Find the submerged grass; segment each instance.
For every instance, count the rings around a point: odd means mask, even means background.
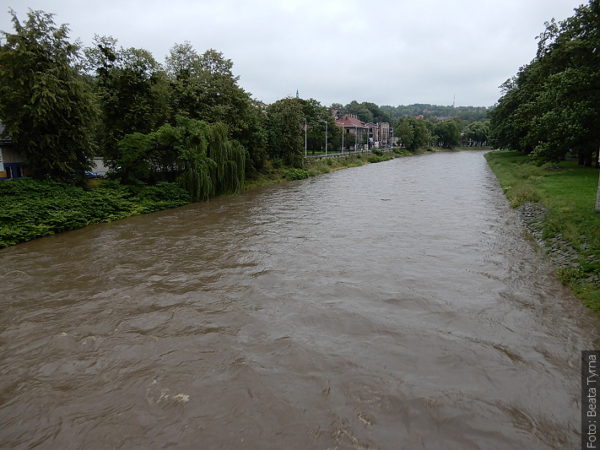
[[[518,152],[508,151],[496,151],[485,154],[487,159],[512,207],[517,207],[527,202],[535,202],[543,205],[546,211],[543,220],[543,240],[558,238],[568,243],[579,255],[579,264],[575,267],[560,268],[557,273],[565,285],[569,285],[585,304],[600,314],[600,213],[595,211],[595,203],[598,179],[598,169],[582,167],[571,161],[566,161],[556,164],[536,165],[526,156]]]

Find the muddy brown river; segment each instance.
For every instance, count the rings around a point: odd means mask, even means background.
[[[286,183],[235,196],[48,237],[0,251],[0,447],[5,448],[78,449],[517,449],[578,448],[580,440],[580,350],[600,348],[600,322],[553,277],[551,267],[525,236],[480,151],[426,155],[344,170],[303,181]]]

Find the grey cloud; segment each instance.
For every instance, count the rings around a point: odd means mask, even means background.
[[[240,76],[240,84],[256,98],[271,102],[300,90],[301,96],[315,98],[325,104],[335,102],[346,103],[354,99],[392,105],[419,102],[449,105],[456,94],[457,104],[492,105],[500,95],[498,85],[534,56],[536,45],[534,37],[544,30],[544,22],[552,18],[563,19],[570,16],[579,2],[575,0],[508,0],[418,1],[394,0],[366,3],[355,0],[325,0],[195,1],[191,0],[153,1],[127,1],[109,0],[98,2],[66,0],[31,0],[25,5],[22,0],[0,0],[0,30],[13,30],[7,10],[11,5],[23,19],[28,7],[56,13],[56,22],[69,24],[72,38],[80,38],[85,46],[90,44],[94,34],[111,35],[117,38],[122,46],[147,48],[161,62],[173,44],[188,41],[200,52],[213,47],[233,60],[235,73]]]

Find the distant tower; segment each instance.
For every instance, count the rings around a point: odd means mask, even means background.
[[[454,93],[453,100],[453,104],[452,106],[454,109],[455,105],[455,95]]]
[[[296,94],[296,98],[299,98],[299,92],[297,88]]]

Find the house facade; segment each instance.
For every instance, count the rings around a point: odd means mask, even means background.
[[[366,125],[369,129],[369,140],[371,147],[376,148],[389,146],[391,144],[390,135],[390,127],[389,123],[385,122],[380,122],[378,123],[367,123]]]
[[[344,136],[351,134],[356,137],[356,143],[355,148],[362,148],[365,142],[368,142],[368,148],[374,148],[385,147],[391,145],[390,134],[390,126],[388,122],[372,123],[366,123],[361,121],[356,115],[347,114],[336,120],[336,125],[344,130]],[[345,139],[346,143],[350,139]],[[347,148],[348,144],[343,146]]]
[[[351,146],[355,149],[364,148],[364,142],[368,139],[369,133],[369,127],[355,115],[347,114],[339,119],[336,119],[336,126],[337,126],[343,129],[343,146],[345,149]],[[349,135],[353,135],[353,139],[348,138]],[[354,142],[349,145],[348,142]]]

